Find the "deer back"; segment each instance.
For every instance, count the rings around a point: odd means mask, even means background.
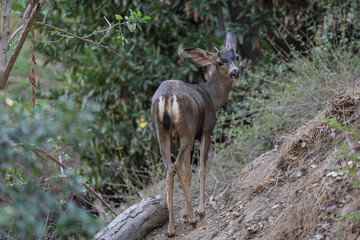
[[[216,119],[216,111],[212,103],[209,95],[201,85],[188,84],[178,80],[169,80],[163,82],[159,87],[152,99],[152,105],[151,110],[153,121],[158,129],[160,126],[164,131],[169,133],[174,137],[180,136],[186,134],[194,134],[197,139],[201,137],[203,131],[212,131],[215,125]]]

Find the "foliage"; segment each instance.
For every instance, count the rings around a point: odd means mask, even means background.
[[[81,187],[81,181],[73,170],[65,171],[66,177],[61,177],[56,166],[49,162],[44,162],[34,151],[34,147],[40,147],[47,148],[51,147],[48,139],[60,139],[64,145],[70,146],[74,151],[86,147],[87,138],[89,135],[87,125],[94,121],[94,114],[97,110],[96,107],[84,107],[84,110],[79,112],[77,107],[73,101],[64,98],[55,102],[39,102],[34,109],[15,93],[2,93],[0,97],[0,150],[1,154],[0,159],[0,238],[29,239],[44,236],[50,232],[59,237],[74,236],[81,236],[90,238],[102,225],[85,211],[76,206],[69,196],[73,194],[83,194],[85,190]],[[72,158],[65,162],[73,161]]]
[[[98,226],[83,211],[73,211],[74,205],[63,199],[55,199],[39,181],[45,170],[55,167],[39,161],[38,156],[34,155],[33,146],[65,148],[71,152],[65,161],[71,161],[74,155],[80,158],[84,166],[73,173],[65,173],[74,178],[62,187],[64,194],[71,189],[82,192],[76,175],[88,176],[90,182],[109,194],[138,189],[164,175],[154,129],[150,117],[150,98],[159,84],[165,79],[180,79],[192,83],[202,83],[203,70],[194,68],[177,56],[179,47],[197,47],[212,51],[213,47],[221,48],[225,29],[229,27],[238,35],[240,48],[242,75],[230,94],[228,102],[218,114],[218,123],[213,135],[210,160],[224,154],[228,160],[223,163],[233,167],[231,161],[244,162],[251,160],[274,145],[273,139],[289,131],[302,122],[313,117],[324,105],[334,91],[352,85],[359,75],[357,50],[359,45],[357,29],[359,4],[352,1],[333,2],[315,1],[202,1],[92,1],[78,0],[74,1],[51,1],[52,7],[46,22],[81,36],[90,36],[92,40],[109,46],[125,58],[128,63],[104,49],[69,38],[62,38],[58,33],[38,27],[41,37],[36,44],[37,52],[45,54],[44,65],[61,64],[65,70],[58,73],[50,84],[57,86],[46,92],[41,91],[43,101],[33,110],[14,94],[5,93],[1,96],[0,117],[1,130],[0,144],[2,173],[7,181],[0,181],[2,191],[0,197],[0,227],[19,233],[19,237],[34,234],[39,238],[48,226],[44,220],[50,211],[58,212],[59,216],[52,227],[62,236],[82,234],[88,238]],[[109,27],[108,20],[116,29],[116,35],[104,38],[104,31],[92,32]],[[13,3],[19,13],[23,13],[24,0]],[[51,185],[57,185],[62,178],[56,177]],[[31,210],[35,206],[42,206],[44,210]],[[40,224],[30,232],[36,221]],[[46,14],[47,9],[43,8],[42,15]],[[84,223],[90,227],[84,230]]]
[[[345,126],[340,124],[335,117],[330,119],[324,118],[323,121],[328,123],[333,130],[333,131],[330,135],[332,136],[335,147],[334,155],[343,163],[340,165],[344,166],[339,169],[335,169],[337,172],[341,170],[349,176],[354,186],[354,191],[360,191],[360,152],[355,150],[354,141],[357,145],[360,137],[357,125],[349,126]],[[352,223],[357,224],[360,222],[360,211],[347,207],[346,210],[346,216],[345,220]],[[346,135],[345,139],[338,137],[342,133]],[[340,227],[344,227],[344,222],[341,222]]]
[[[225,159],[236,159],[240,162],[246,162],[250,161],[265,151],[271,149],[279,141],[279,137],[291,131],[305,121],[312,119],[326,105],[327,101],[334,93],[355,85],[360,73],[358,68],[360,59],[356,53],[360,41],[355,37],[357,33],[353,29],[352,23],[358,22],[358,18],[350,20],[349,18],[339,19],[336,24],[341,27],[334,30],[320,22],[307,22],[299,17],[294,23],[298,20],[302,20],[307,27],[318,33],[316,36],[308,34],[300,44],[304,47],[299,49],[289,43],[290,52],[288,54],[283,51],[274,52],[268,51],[265,57],[266,61],[262,61],[255,67],[247,61],[242,61],[242,77],[233,90],[229,98],[229,103],[235,112],[229,114],[225,111],[218,113],[218,123],[214,132],[213,144],[216,152],[226,155]],[[324,13],[325,20],[339,13],[330,9]],[[276,46],[276,42],[266,38],[270,45]],[[338,8],[337,11],[345,9],[351,13],[355,9]],[[316,38],[316,41],[307,41],[312,38]],[[230,140],[230,146],[225,143]],[[248,87],[246,92],[241,90]],[[308,19],[315,19],[309,15]],[[286,27],[280,24],[280,28]],[[226,150],[221,150],[226,146]]]
[[[107,37],[102,42],[110,46],[127,59],[128,64],[106,50],[97,47],[84,45],[81,41],[70,39],[59,41],[59,36],[53,35],[47,30],[43,31],[42,39],[57,42],[40,42],[37,46],[38,51],[46,54],[49,58],[48,62],[60,61],[67,70],[64,75],[59,75],[57,81],[66,87],[51,90],[47,98],[54,99],[63,96],[70,96],[84,106],[89,99],[100,104],[99,120],[92,124],[90,132],[92,139],[89,144],[92,148],[81,152],[82,158],[90,167],[88,174],[95,186],[134,189],[140,188],[152,178],[148,169],[158,169],[159,151],[154,131],[149,112],[150,99],[160,82],[167,79],[182,79],[191,83],[202,83],[202,70],[195,69],[178,57],[178,47],[200,47],[211,51],[214,46],[220,48],[226,27],[230,27],[239,36],[240,52],[244,59],[241,64],[243,69],[242,79],[235,86],[224,109],[219,115],[219,127],[215,132],[214,143],[221,143],[249,131],[254,134],[245,134],[247,138],[255,140],[254,151],[262,151],[272,146],[272,138],[286,131],[303,119],[309,117],[320,108],[327,95],[320,92],[317,97],[323,97],[315,108],[311,96],[303,102],[293,103],[306,91],[308,82],[318,82],[308,78],[320,75],[319,86],[314,85],[314,90],[325,83],[331,85],[330,77],[345,65],[334,64],[336,60],[330,56],[335,48],[329,48],[338,38],[345,39],[350,35],[350,29],[357,20],[350,17],[357,8],[349,3],[340,5],[324,3],[320,1],[284,4],[287,1],[269,2],[258,4],[258,1],[225,2],[211,1],[171,2],[167,1],[157,2],[131,1],[130,5],[126,5],[125,1],[115,1],[105,4],[80,0],[73,2],[55,2],[46,21],[81,36],[88,36],[96,29],[106,28],[108,24],[103,17],[111,21],[125,21],[126,28],[118,30],[118,37]],[[349,12],[346,18],[335,21],[331,16],[338,16],[342,8]],[[285,108],[280,104],[268,104],[268,98],[276,98],[287,103]],[[138,23],[149,20],[142,28],[142,32],[136,31],[140,25],[129,22],[131,18],[138,19]],[[103,34],[93,34],[90,39],[98,42],[103,38]],[[332,28],[339,25],[339,21],[344,23],[337,33]],[[305,73],[295,81],[294,73]],[[269,112],[255,121],[260,112]],[[249,145],[238,140],[241,148]],[[279,64],[279,61],[288,61],[295,60],[287,64]],[[315,67],[302,70],[313,62]],[[293,124],[284,124],[294,117]],[[301,56],[309,56],[311,49],[313,57],[305,58]],[[332,69],[321,68],[324,63]],[[279,111],[279,115],[270,112]],[[318,74],[316,69],[323,69]],[[288,98],[281,98],[284,93]],[[344,24],[350,20],[352,24]],[[330,37],[329,30],[334,33]],[[249,159],[255,155],[249,154]]]
[[[353,178],[355,189],[359,189],[360,185],[360,174],[359,170],[360,166],[360,153],[353,149],[354,147],[351,142],[357,142],[359,138],[358,127],[355,125],[350,127],[341,125],[336,118],[326,119],[326,118],[322,121],[329,123],[331,127],[336,130],[340,130],[342,132],[346,135],[346,139],[345,144],[342,139],[338,139],[335,132],[331,133],[334,138],[334,142],[336,146],[336,155],[342,157],[342,161],[346,162],[344,172],[348,174],[352,178]]]

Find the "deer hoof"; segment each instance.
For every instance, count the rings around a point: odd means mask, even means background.
[[[193,223],[191,223],[192,229],[196,229],[197,228],[197,224],[196,221]]]
[[[175,236],[175,230],[173,224],[171,227],[169,224],[167,232],[168,233],[168,237],[171,238]]]

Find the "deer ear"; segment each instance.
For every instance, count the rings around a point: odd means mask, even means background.
[[[203,67],[215,63],[214,56],[214,54],[203,50],[198,48],[191,48],[187,49],[181,49],[181,53],[188,61],[194,65],[199,67]]]
[[[237,38],[235,34],[229,29],[228,28],[226,33],[225,40],[225,47],[227,48],[234,49],[236,53],[237,47]]]

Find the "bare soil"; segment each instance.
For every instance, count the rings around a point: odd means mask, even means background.
[[[360,88],[355,88],[335,95],[330,99],[327,107],[314,118],[290,134],[277,139],[275,148],[263,154],[245,166],[223,191],[214,197],[208,198],[205,218],[199,221],[196,229],[192,229],[191,225],[179,217],[175,225],[176,233],[174,239],[239,239],[243,240],[254,239],[306,239],[317,240],[340,239],[353,239],[360,240],[360,222],[353,219],[346,219],[348,211],[360,211],[360,190],[353,185],[354,180],[344,170],[347,165],[351,164],[346,156],[337,153],[333,140],[334,130],[337,140],[351,146],[356,152],[360,152],[360,141],[351,139],[346,132],[332,129],[321,119],[335,117],[342,125],[353,126],[358,126],[358,133],[360,126]],[[148,235],[146,239],[167,239],[166,225]]]

